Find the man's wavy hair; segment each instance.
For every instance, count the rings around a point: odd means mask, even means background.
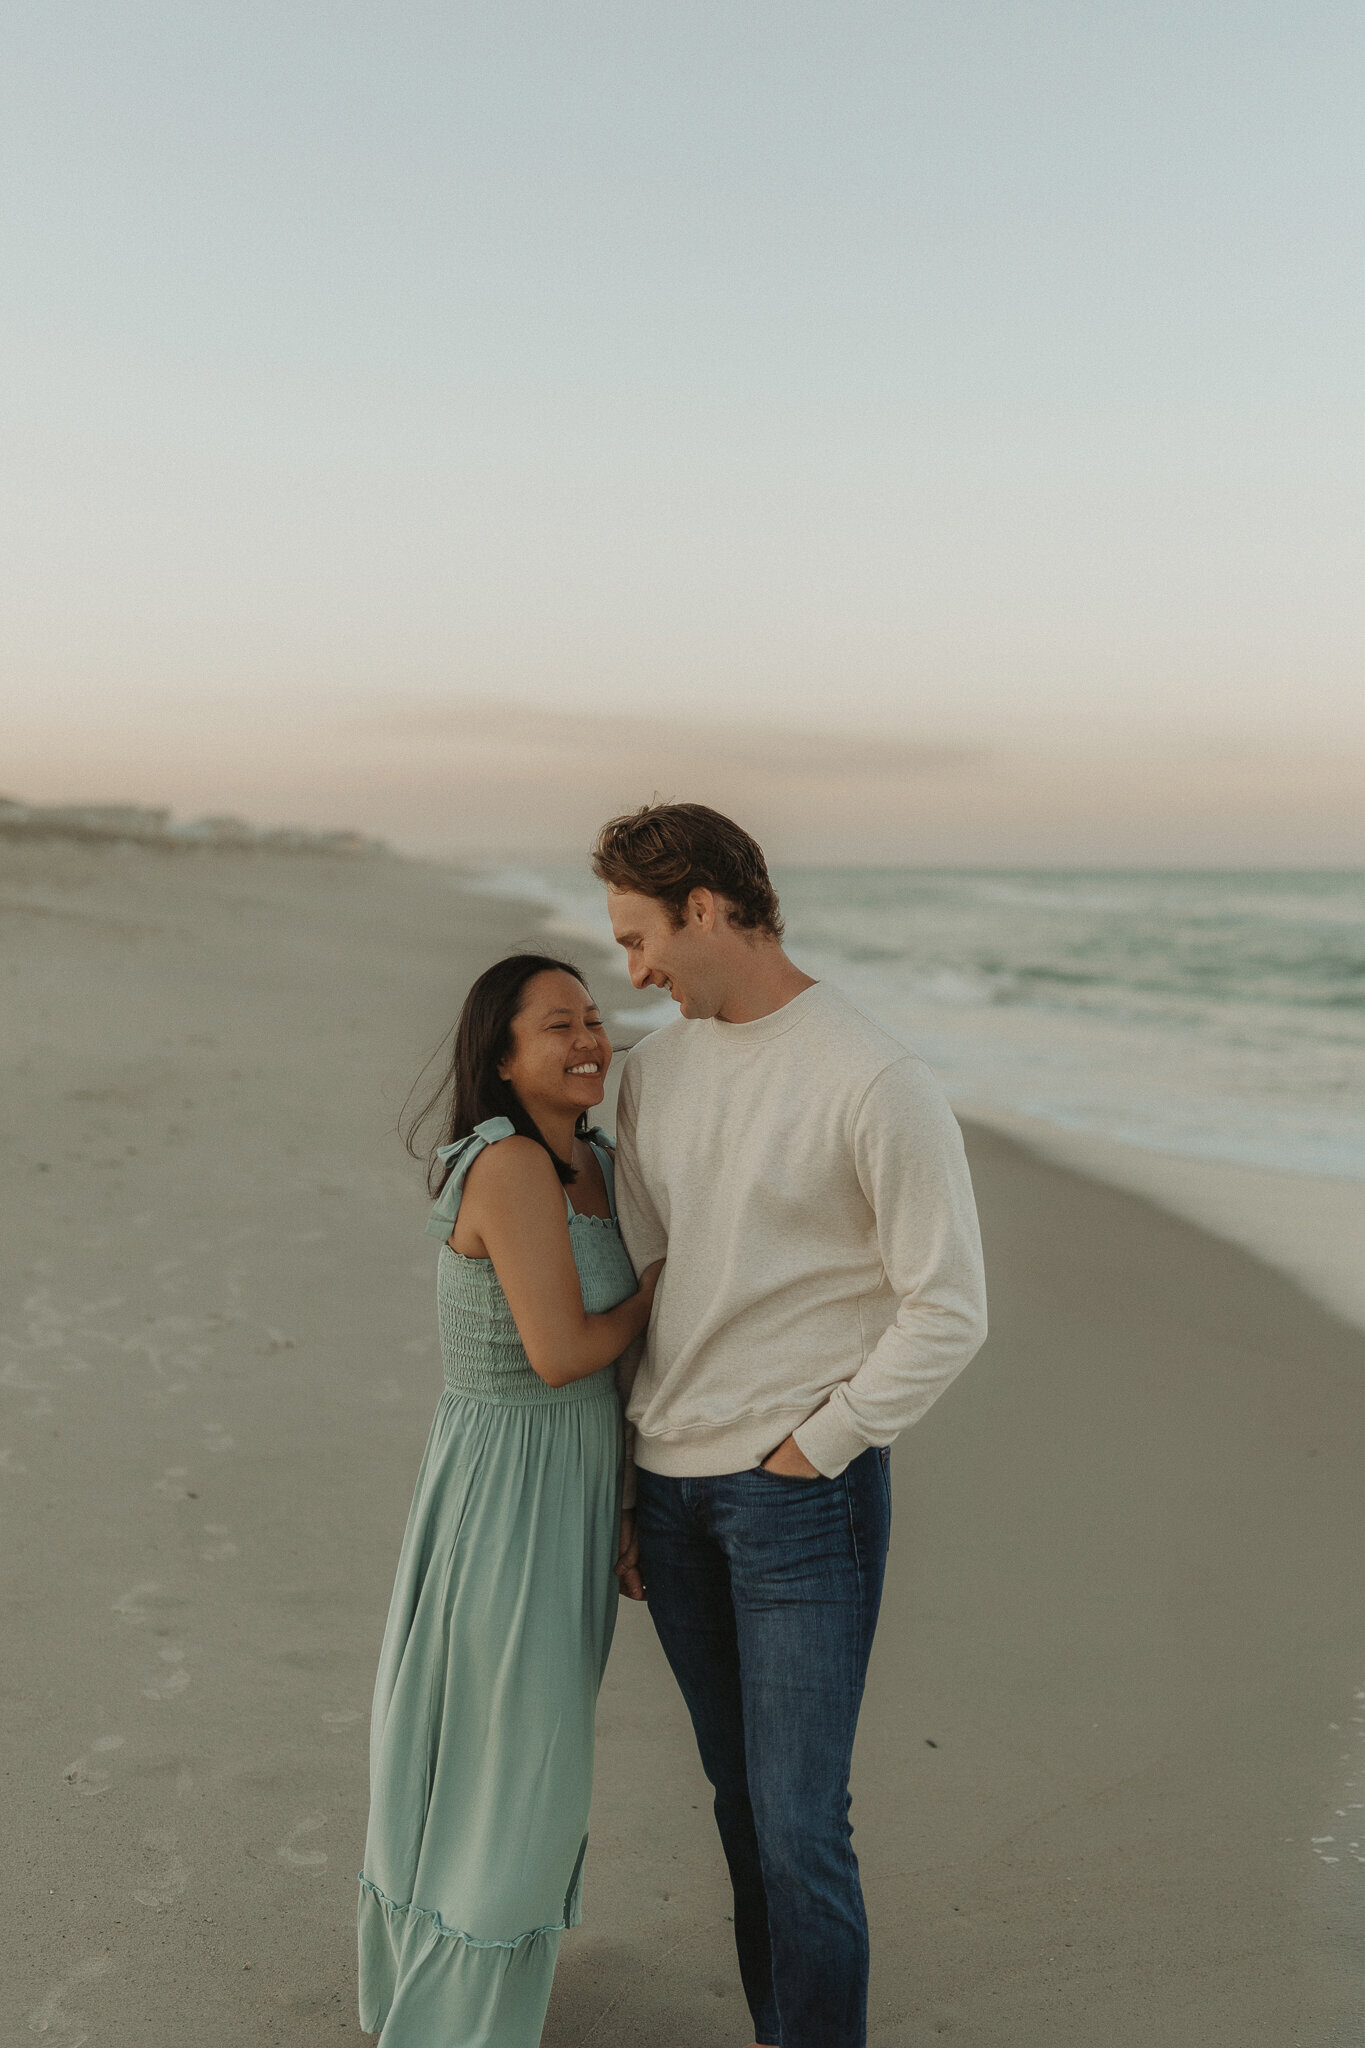
[[[707,806],[689,803],[653,803],[613,819],[601,828],[592,855],[593,871],[602,882],[661,901],[668,908],[677,927],[684,923],[687,898],[693,889],[703,887],[726,899],[731,923],[739,929],[781,940],[785,928],[761,847],[740,826]]]

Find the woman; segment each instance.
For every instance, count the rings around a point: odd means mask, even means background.
[[[437,1291],[445,1380],[409,1515],[376,1681],[371,1732],[371,1804],[359,1906],[360,2022],[389,2048],[530,2048],[539,2042],[562,1929],[577,1923],[592,1771],[594,1706],[613,1632],[617,1586],[641,1596],[622,1511],[622,1422],[612,1365],[647,1323],[661,1261],[637,1282],[616,1226],[611,1149],[583,1114],[602,1100],[611,1051],[599,1013],[575,968],[546,956],[518,955],[491,967],[471,988],[456,1030],[451,1071],[408,1138],[451,1090],[447,1133],[430,1166],[440,1191],[427,1229],[441,1238]]]

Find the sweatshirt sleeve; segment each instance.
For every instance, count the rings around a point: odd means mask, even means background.
[[[635,1142],[639,1078],[638,1067],[628,1054],[619,1090],[616,1118],[615,1193],[622,1234],[637,1275],[667,1251],[667,1233],[641,1177]],[[646,1341],[643,1333],[634,1340],[616,1363],[616,1382],[623,1409],[627,1406]],[[622,1509],[634,1507],[636,1494],[634,1451],[634,1425],[625,1421],[625,1465]]]
[[[883,1070],[865,1091],[854,1120],[853,1151],[857,1179],[872,1209],[883,1267],[899,1302],[897,1314],[854,1376],[836,1387],[827,1402],[793,1432],[798,1446],[820,1473],[833,1478],[867,1447],[886,1444],[919,1419],[980,1348],[986,1333],[985,1284],[977,1214],[961,1134],[943,1091],[923,1061],[911,1054]]]

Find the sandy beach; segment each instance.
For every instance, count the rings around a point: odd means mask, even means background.
[[[538,911],[462,890],[453,872],[385,856],[76,843],[0,839],[0,1186],[0,1539],[5,1842],[0,2041],[77,2048],[312,2048],[354,2040],[354,1891],[364,1832],[369,1692],[400,1534],[440,1379],[422,1180],[393,1133],[402,1098],[481,965],[538,930]],[[1357,2048],[1365,2038],[1365,1664],[1359,1500],[1365,1460],[1365,1344],[1347,1279],[1311,1292],[1314,1232],[1275,1267],[1198,1224],[1217,1192],[1161,1205],[1164,1183],[1111,1173],[1032,1134],[967,1125],[992,1287],[992,1337],[964,1377],[895,1451],[893,1555],[855,1769],[854,1823],[873,1925],[872,2041],[880,2048]],[[686,1719],[643,1610],[626,1608],[603,1695],[584,1927],[565,1941],[546,2048],[741,2048],[749,2036],[730,1940],[722,1864]],[[613,1010],[626,1007],[613,964],[582,952]]]

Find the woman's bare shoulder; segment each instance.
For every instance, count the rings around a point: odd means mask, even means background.
[[[542,1189],[558,1189],[558,1180],[551,1157],[544,1146],[527,1136],[515,1134],[487,1147],[470,1167],[466,1189],[496,1198],[502,1194],[524,1196]]]

